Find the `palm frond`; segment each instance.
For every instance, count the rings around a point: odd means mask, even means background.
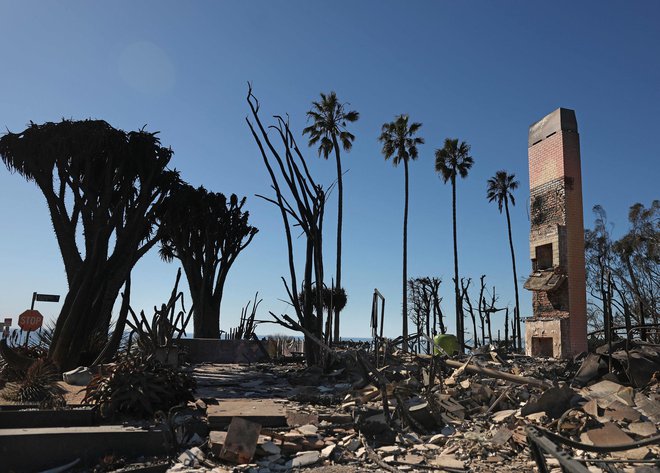
[[[355,137],[346,130],[346,122],[355,122],[359,117],[359,113],[355,111],[345,111],[344,104],[340,103],[335,92],[331,91],[330,93],[320,93],[321,101],[312,101],[312,109],[307,112],[308,121],[312,122],[310,126],[306,127],[303,131],[303,135],[309,135],[308,145],[313,146],[320,142],[318,150],[319,156],[323,156],[327,159],[329,155],[334,149],[334,142],[337,138],[344,150],[350,150]]]
[[[512,191],[518,188],[519,184],[519,181],[515,180],[515,174],[508,174],[504,169],[496,172],[494,176],[488,179],[487,184],[487,197],[489,202],[497,201],[500,214],[502,211],[503,205],[508,201],[510,201],[512,205],[515,205],[515,200]]]
[[[410,127],[408,124],[409,116],[402,114],[395,117],[394,121],[382,125],[379,140],[382,144],[382,148],[381,152],[386,160],[394,156],[393,163],[396,167],[401,161],[415,160],[418,156],[417,146],[424,143],[423,138],[414,136],[421,126],[421,123],[413,123]]]

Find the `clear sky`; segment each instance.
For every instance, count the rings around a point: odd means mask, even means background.
[[[306,125],[305,112],[321,91],[334,91],[362,116],[351,128],[356,137],[353,150],[344,157],[344,248],[342,280],[350,299],[341,324],[342,336],[368,336],[371,296],[375,286],[386,296],[386,335],[400,335],[403,169],[384,161],[377,138],[382,124],[401,112],[424,124],[420,133],[426,140],[417,162],[410,164],[409,276],[441,276],[444,312],[452,314],[451,191],[434,172],[434,151],[449,136],[471,143],[475,164],[467,179],[458,182],[459,255],[461,276],[477,279],[484,273],[500,295],[500,304],[514,307],[513,288],[505,219],[485,198],[486,180],[501,168],[516,174],[521,183],[512,217],[514,241],[521,283],[529,272],[527,134],[529,125],[560,106],[576,110],[581,139],[585,223],[592,224],[591,206],[602,203],[618,235],[625,230],[628,206],[659,198],[660,2],[568,1],[542,2],[514,1],[190,1],[42,2],[0,0],[0,127],[17,132],[31,122],[98,117],[121,129],[160,131],[162,143],[174,149],[172,164],[189,183],[227,194],[245,195],[252,222],[261,230],[229,274],[222,308],[221,329],[237,325],[241,307],[258,291],[263,301],[259,318],[288,310],[280,277],[287,275],[285,238],[277,208],[253,195],[269,192],[269,180],[245,121],[247,80],[252,82],[264,116],[288,113],[297,134]],[[44,201],[37,187],[0,166],[0,316],[14,316],[28,308],[32,291],[66,294],[65,274]],[[154,251],[139,262],[133,273],[133,308],[147,310],[167,298],[178,266],[161,262]],[[333,193],[326,211],[326,276],[333,274],[336,197]],[[327,185],[335,179],[335,163],[319,159],[311,148],[306,154],[318,181]],[[50,319],[59,312],[59,304],[40,303],[37,307]],[[521,286],[522,315],[531,315],[531,297]],[[260,333],[282,332],[277,326],[260,327]]]

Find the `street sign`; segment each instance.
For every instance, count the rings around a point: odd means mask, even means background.
[[[25,331],[34,331],[38,329],[42,326],[43,321],[43,317],[38,310],[27,310],[20,314],[18,320],[18,324],[21,329]]]
[[[45,294],[36,294],[36,301],[49,302],[59,302],[61,296],[57,295]]]

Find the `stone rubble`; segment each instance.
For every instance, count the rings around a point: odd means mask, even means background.
[[[336,472],[360,471],[533,472],[537,466],[530,453],[526,428],[534,425],[581,443],[605,446],[653,438],[660,433],[660,374],[653,372],[644,386],[631,386],[621,365],[611,373],[599,371],[585,381],[585,361],[542,359],[490,353],[460,359],[463,367],[473,364],[515,376],[544,380],[548,386],[511,381],[438,364],[430,356],[396,353],[388,355],[387,364],[376,368],[346,352],[325,373],[318,368],[286,365],[205,365],[196,367],[203,393],[197,407],[226,402],[223,398],[243,398],[257,406],[264,400],[273,400],[282,412],[263,413],[259,421],[263,422],[254,456],[248,464],[234,465],[220,461],[215,453],[220,451],[225,437],[219,427],[212,428],[206,456],[197,448],[187,449],[169,471],[233,471],[259,473],[305,470]],[[571,457],[587,460],[656,460],[655,464],[616,464],[621,472],[650,472],[660,464],[660,447],[659,443],[614,453],[594,453],[578,449],[568,450]],[[546,462],[552,473],[561,471],[558,462],[546,455]],[[590,471],[604,471],[593,463],[587,463]]]

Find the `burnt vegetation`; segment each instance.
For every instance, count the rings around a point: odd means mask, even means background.
[[[593,228],[585,230],[587,281],[589,296],[588,314],[589,321],[594,337],[602,339],[631,338],[638,335],[644,340],[658,340],[658,332],[660,312],[660,208],[660,201],[654,200],[648,208],[639,202],[631,206],[628,215],[629,230],[616,240],[612,236],[612,226],[608,221],[605,209],[598,205],[593,208],[594,220]]]

